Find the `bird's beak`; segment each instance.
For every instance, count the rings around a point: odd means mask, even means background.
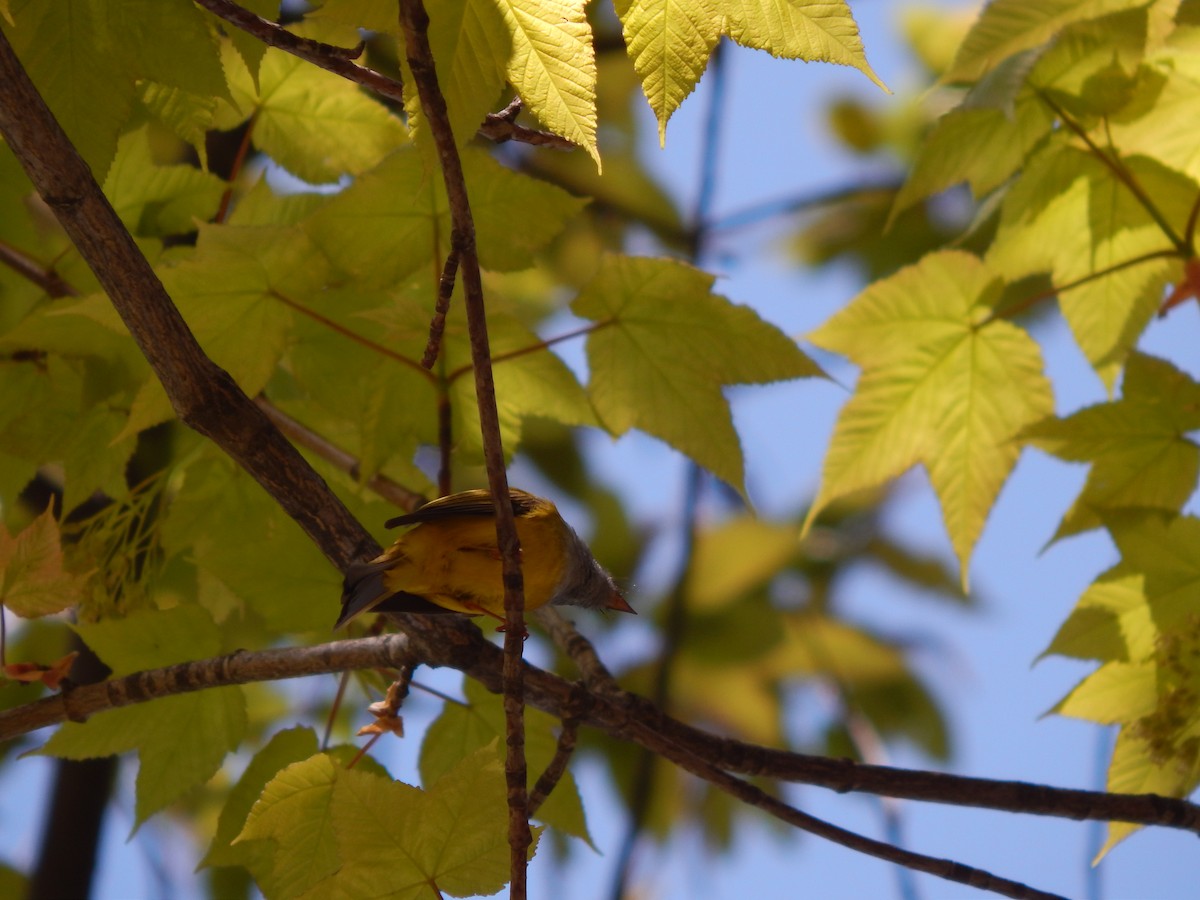
[[[605,608],[628,613],[636,614],[636,610],[633,609],[619,592],[614,591],[610,598]]]

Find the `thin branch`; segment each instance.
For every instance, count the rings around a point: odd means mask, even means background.
[[[1097,145],[1083,127],[1078,123],[1044,91],[1035,88],[1036,94],[1058,117],[1063,124],[1079,137],[1088,147],[1096,158],[1130,191],[1175,247],[1180,255],[1189,255],[1190,246],[1180,237],[1133,175],[1122,163],[1119,158],[1108,153]]]
[[[296,443],[325,460],[357,480],[362,477],[359,461],[353,456],[321,435],[307,428],[276,407],[264,396],[260,395],[254,402],[280,431]],[[384,499],[409,512],[424,504],[428,498],[403,486],[385,475],[376,473],[364,481],[364,485]]]
[[[431,370],[438,357],[444,333],[446,319],[454,288],[459,262],[459,254],[453,247],[448,254],[440,277],[434,315],[431,321],[429,338],[421,363],[425,369]]]
[[[381,96],[402,106],[405,101],[402,82],[369,68],[349,61],[361,55],[364,44],[348,49],[297,36],[280,25],[262,18],[229,0],[193,0],[199,5],[230,24],[255,37],[267,45],[291,54],[371,90]],[[493,142],[513,141],[559,149],[576,149],[575,145],[560,136],[518,125],[500,114],[489,114],[476,133]]]
[[[227,0],[195,0],[196,3],[230,24],[255,37],[267,45],[286,52],[368,88],[381,96],[404,105],[403,83],[371,69],[351,62],[349,57],[358,55],[361,49],[351,50],[297,36],[278,24],[269,21]]]
[[[676,658],[682,646],[688,619],[687,596],[687,575],[696,538],[698,505],[704,481],[703,471],[693,462],[685,463],[687,475],[681,519],[682,527],[680,560],[673,587],[666,602],[666,613],[662,629],[664,638],[654,673],[650,702],[663,711],[668,708]],[[639,757],[633,778],[628,826],[614,865],[614,879],[610,894],[611,900],[621,900],[626,894],[632,871],[633,855],[649,814],[654,791],[657,762],[655,752],[644,749]]]
[[[544,606],[532,612],[533,617],[550,635],[556,646],[574,661],[579,670],[588,689],[597,694],[606,694],[617,690],[616,681],[604,664],[590,641],[576,630],[573,625],[558,609],[551,606]]]
[[[527,892],[527,860],[531,837],[528,822],[527,769],[524,744],[523,644],[526,633],[524,622],[524,588],[519,545],[509,493],[491,363],[486,314],[473,219],[464,175],[428,41],[428,17],[421,0],[400,0],[400,14],[409,65],[425,115],[438,150],[452,223],[452,245],[460,261],[486,470],[496,512],[497,543],[501,552],[505,602],[505,629],[503,677],[507,753],[505,766],[509,812],[510,896],[516,900],[524,900]]]
[[[77,292],[59,275],[51,268],[41,263],[22,251],[0,239],[0,261],[22,277],[38,286],[51,298],[59,298],[69,296],[79,296]]]
[[[125,677],[95,684],[76,686],[29,704],[0,712],[0,741],[63,721],[82,722],[98,713],[159,698],[216,687],[244,684],[379,667],[398,667],[411,663],[413,658],[408,638],[402,634],[395,633],[379,637],[341,641],[304,648],[296,647],[253,652],[241,651],[223,656],[138,672]]]
[[[803,812],[775,798],[758,788],[719,769],[702,759],[679,752],[670,757],[677,764],[743,802],[810,833],[864,854],[908,868],[1005,896],[1030,900],[1064,900],[1060,896],[947,859],[939,859],[910,851],[845,830]]]
[[[563,720],[554,756],[531,790],[528,803],[528,813],[532,818],[550,795],[565,773],[576,746],[579,721],[575,717]]]
[[[243,129],[243,133],[230,168],[227,184],[222,194],[214,220],[217,224],[225,222],[230,206],[234,190],[234,185],[243,167],[249,152],[254,128],[258,118],[256,113],[250,117]]]

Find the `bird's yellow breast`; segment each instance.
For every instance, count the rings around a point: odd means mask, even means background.
[[[470,614],[484,612],[504,618],[502,568],[495,530],[495,520],[489,516],[465,515],[420,523],[403,535],[382,556],[393,561],[382,578],[389,591],[415,594],[445,608]],[[547,508],[516,518],[517,531],[521,543],[526,609],[531,610],[550,602],[563,579],[567,545],[566,527],[552,505],[547,503]]]

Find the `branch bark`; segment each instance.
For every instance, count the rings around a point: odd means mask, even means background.
[[[456,260],[461,273],[486,470],[496,513],[497,543],[501,553],[505,612],[504,656],[502,669],[507,751],[505,768],[509,814],[510,896],[516,900],[524,900],[527,889],[527,860],[532,837],[529,827],[527,772],[524,726],[523,644],[527,634],[524,622],[524,586],[519,543],[509,492],[494,384],[487,321],[475,231],[466,182],[428,39],[429,19],[421,0],[400,0],[400,16],[409,67],[438,152],[452,223],[450,258]],[[449,265],[438,294],[443,293],[450,274]]]

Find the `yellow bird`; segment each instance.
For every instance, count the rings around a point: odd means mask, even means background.
[[[352,565],[346,572],[342,600],[343,608],[335,629],[364,612],[457,612],[472,615],[485,614],[504,621],[504,596],[501,559],[495,531],[495,510],[490,491],[470,490],[435,499],[412,513],[388,520],[385,527],[410,526],[387,550],[370,562]],[[563,519],[552,502],[517,489],[510,489],[510,497],[521,547],[526,611],[548,603],[633,612],[607,571],[596,561],[588,547]]]

